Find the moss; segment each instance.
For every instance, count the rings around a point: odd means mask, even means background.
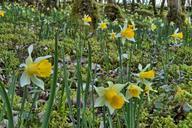
[[[7,33],[5,34],[9,33],[12,33],[14,29],[14,25],[10,23],[1,23],[0,26],[0,34],[2,34]]]
[[[1,57],[0,62],[3,66],[0,67],[6,70],[14,70],[18,68],[19,64],[20,63],[16,53],[13,51],[8,51],[6,48],[5,50],[4,49],[0,50],[0,59]]]
[[[55,40],[41,40],[40,43],[39,41],[36,49],[40,49],[41,50],[36,52],[39,52],[40,55],[45,54],[49,54],[54,52],[54,50]],[[65,38],[64,40],[60,41],[59,40],[58,46],[60,50],[62,47],[63,47],[66,54],[68,54],[72,55],[73,53],[73,51],[75,44],[74,40],[70,38]]]
[[[191,47],[185,46],[181,46],[183,47],[180,47],[174,50],[173,52],[175,52],[175,58],[173,63],[177,64],[181,64],[192,65],[192,60],[191,62],[192,58],[192,52]]]
[[[177,128],[177,126],[178,125],[174,124],[174,121],[170,116],[166,117],[160,117],[158,116],[154,118],[152,124],[151,123],[150,127],[155,128]]]
[[[192,66],[189,66],[185,64],[178,65],[174,64],[170,66],[168,70],[168,78],[170,82],[174,82],[172,81],[179,83],[177,82],[187,83],[188,83],[188,82],[192,75]]]
[[[20,97],[16,95],[14,96],[13,105],[13,109],[15,110],[19,110],[21,106],[20,105],[22,104],[19,104],[21,100],[21,97]]]
[[[190,112],[187,116],[185,120],[180,121],[178,125],[178,128],[192,128],[192,122],[191,124],[192,116],[192,112]]]
[[[55,127],[60,128],[71,128],[72,126],[71,122],[70,124],[69,121],[69,120],[67,116],[68,114],[62,111],[59,112],[54,110],[53,112],[52,110],[51,117],[49,127],[52,128],[57,128]]]
[[[148,16],[152,17],[150,16],[154,16],[153,11],[143,9],[139,9],[134,11],[140,15],[145,16],[147,17]]]
[[[29,30],[25,29],[21,29],[23,30],[16,30],[16,34],[15,32],[0,34],[0,41],[1,45],[4,44],[2,45],[7,45],[7,47],[11,49],[15,49],[15,46],[26,44],[29,44],[34,42],[35,39],[36,41],[36,36],[33,32],[29,32]]]

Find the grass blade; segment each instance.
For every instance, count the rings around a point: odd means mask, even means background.
[[[55,48],[54,63],[54,71],[52,84],[51,88],[51,92],[49,100],[47,104],[47,106],[45,116],[43,121],[42,128],[48,128],[49,120],[51,113],[52,108],[54,101],[56,89],[57,80],[58,64],[58,33],[56,33],[55,42]]]

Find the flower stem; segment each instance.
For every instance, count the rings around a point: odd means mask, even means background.
[[[54,61],[54,71],[52,84],[51,88],[51,92],[49,100],[47,104],[45,116],[43,120],[42,128],[48,128],[49,120],[51,113],[52,108],[54,101],[55,94],[56,90],[57,79],[58,65],[58,33],[56,33],[55,42],[55,53],[54,58],[55,56]]]

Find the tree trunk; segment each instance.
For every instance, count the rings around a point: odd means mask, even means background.
[[[127,1],[125,0],[123,0],[123,4],[125,11],[127,7]]]
[[[157,14],[156,7],[156,0],[152,0],[152,4],[155,16]]]
[[[113,3],[113,0],[107,0],[107,3]]]
[[[141,0],[137,0],[137,3],[141,3]]]
[[[135,0],[132,0],[131,7],[131,11],[134,12],[135,8]]]
[[[179,26],[183,25],[185,19],[185,15],[186,14],[182,13],[182,9],[181,5],[180,0],[168,0],[168,10],[169,8],[167,18],[169,22],[173,21],[174,22]]]
[[[186,0],[181,0],[181,6],[183,11],[185,11],[185,8]]]
[[[96,4],[95,0],[75,0],[73,4],[72,11],[72,15],[76,18],[81,18],[85,15],[87,15],[91,16],[93,25],[95,26],[96,25],[96,21],[99,17],[98,16],[98,8]]]
[[[162,0],[161,6],[160,9],[160,13],[162,16],[163,12],[165,3],[165,0]]]

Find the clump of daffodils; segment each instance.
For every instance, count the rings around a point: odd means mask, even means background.
[[[181,32],[179,32],[179,28],[177,28],[174,33],[174,34],[171,35],[171,37],[173,37],[175,39],[179,39],[179,40],[183,39],[183,33]]]
[[[25,64],[21,64],[20,67],[24,67],[24,71],[21,76],[20,80],[20,84],[22,88],[23,87],[27,85],[30,85],[31,83],[31,82],[42,89],[44,89],[44,82],[40,79],[39,78],[39,77],[44,78],[49,77],[51,75],[52,67],[51,63],[47,60],[47,59],[51,57],[50,55],[45,56],[36,58],[33,62],[33,60],[31,56],[33,49],[33,45],[32,45],[28,47],[28,53],[29,55],[25,61]]]
[[[107,29],[107,22],[101,21],[98,26],[99,29],[103,30]]]
[[[84,17],[82,19],[85,25],[90,25],[91,21],[92,23],[92,18],[88,15],[84,15]]]
[[[126,100],[124,96],[121,92],[121,90],[128,84],[114,84],[113,82],[109,81],[108,82],[109,87],[106,88],[102,87],[95,87],[95,89],[97,93],[99,96],[96,100],[95,105],[93,106],[98,107],[100,107],[105,105],[106,106],[109,108],[110,114],[114,114],[112,113],[117,109],[121,109],[123,106]]]
[[[149,81],[155,78],[155,72],[152,68],[152,70],[148,70],[147,72],[147,70],[150,66],[150,64],[148,64],[144,69],[140,63],[138,67],[138,68],[140,72],[136,74],[133,75],[135,75],[139,78],[137,78],[137,83],[141,83],[144,84],[145,88],[144,86],[144,95],[145,93],[148,97],[148,101],[150,101],[150,96],[149,98],[150,91],[154,92],[158,92],[151,87],[152,83],[153,82]]]
[[[123,29],[121,26],[121,32],[117,34],[117,37],[121,37],[122,39],[122,43],[124,44],[126,40],[128,40],[134,42],[135,42],[134,35],[135,37],[135,31],[134,33],[135,29],[134,25],[129,25],[128,26],[127,21],[125,21]]]

